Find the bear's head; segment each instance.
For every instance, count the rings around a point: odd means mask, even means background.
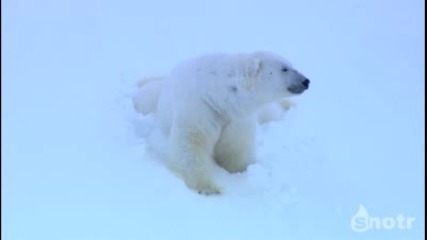
[[[306,77],[291,66],[292,65],[279,56],[266,52],[258,52],[251,54],[247,60],[246,73],[246,86],[248,90],[255,91],[258,93],[255,95],[261,97],[258,100],[265,103],[277,100],[284,97],[301,94],[308,89],[310,81]]]

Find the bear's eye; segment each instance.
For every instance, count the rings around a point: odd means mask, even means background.
[[[282,70],[282,72],[287,72],[289,70],[285,67],[283,67]]]

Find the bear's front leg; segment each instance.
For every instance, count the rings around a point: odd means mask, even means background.
[[[228,123],[224,127],[219,139],[214,148],[214,158],[217,164],[226,170],[230,173],[233,173],[246,171],[249,165],[255,162],[255,144],[256,122],[256,116],[252,116],[247,118],[234,120]]]
[[[170,147],[169,157],[174,170],[178,172],[178,174],[182,176],[186,184],[189,188],[193,189],[202,194],[217,194],[221,193],[221,189],[214,179],[214,171],[218,167],[213,159],[212,155],[214,146],[219,137],[220,131],[218,125],[208,118],[210,120],[202,119],[205,121],[195,121],[195,118],[190,119],[186,118],[180,119],[178,115],[174,120],[169,141]]]

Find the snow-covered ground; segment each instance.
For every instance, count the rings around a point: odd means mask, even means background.
[[[424,0],[395,1],[378,0],[330,1],[237,1],[219,0],[208,3],[201,1],[160,1],[6,0],[2,2],[2,221],[2,240],[49,239],[211,239],[215,240],[352,239],[423,239],[425,229],[424,200],[424,136]],[[226,188],[224,195],[206,197],[194,193],[146,151],[144,139],[139,136],[150,130],[150,119],[139,116],[133,111],[129,97],[134,83],[142,77],[166,74],[178,61],[201,54],[219,52],[235,53],[268,50],[286,57],[312,81],[309,91],[296,98],[297,108],[291,110],[284,120],[259,129],[258,161],[246,173],[226,176],[221,179]],[[352,229],[351,221],[361,204],[371,216],[386,221],[382,228],[358,232]],[[399,214],[415,219],[409,229],[399,229],[396,218]],[[134,122],[145,124],[136,129]],[[361,227],[359,218],[355,225]]]

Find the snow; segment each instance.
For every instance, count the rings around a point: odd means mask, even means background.
[[[89,1],[5,0],[2,4],[2,239],[216,239],[281,239],[424,239],[424,200],[424,120],[424,2],[416,0],[402,1],[308,1],[282,2],[269,0],[261,2],[219,0],[211,3],[194,1]],[[258,161],[244,174],[222,175],[220,181],[226,186],[224,195],[206,197],[194,193],[179,179],[169,172],[146,148],[146,139],[139,137],[152,131],[152,118],[137,116],[129,102],[133,84],[142,77],[165,75],[177,62],[200,54],[216,52],[249,52],[258,50],[269,50],[286,57],[311,80],[310,90],[293,99],[297,104],[282,120],[258,129]],[[361,204],[371,216],[394,217],[400,214],[416,218],[411,229],[374,229],[364,232],[351,230],[351,220],[358,210]]]

